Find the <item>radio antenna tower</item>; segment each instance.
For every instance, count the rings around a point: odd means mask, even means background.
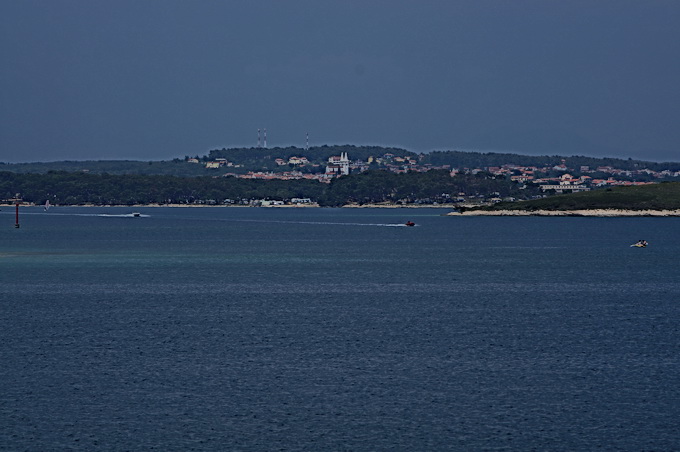
[[[306,141],[305,150],[308,151],[309,149],[309,132],[307,132],[306,135]]]
[[[267,132],[265,127],[264,132],[264,148],[267,148]]]
[[[260,130],[258,127],[257,134],[257,147],[259,148],[261,147],[260,134]]]

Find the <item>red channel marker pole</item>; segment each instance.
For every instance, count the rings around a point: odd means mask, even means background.
[[[19,228],[20,227],[19,220],[19,204],[17,201],[16,206],[16,219],[15,228]]]

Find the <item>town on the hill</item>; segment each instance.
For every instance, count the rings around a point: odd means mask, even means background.
[[[168,161],[76,161],[12,164],[0,164],[0,200],[7,203],[21,197],[24,201],[41,204],[48,200],[55,205],[131,205],[144,204],[221,205],[311,205],[329,206],[352,205],[473,205],[544,198],[557,193],[581,192],[617,186],[641,185],[680,180],[680,162],[649,162],[640,160],[575,156],[543,156],[455,151],[436,151],[419,154],[402,149],[376,146],[325,145],[309,148],[236,148],[213,150],[203,157],[176,158]]]
[[[449,170],[452,177],[458,174],[476,174],[484,172],[503,177],[519,183],[537,185],[544,193],[562,193],[586,191],[599,187],[641,185],[680,178],[680,169],[663,169],[658,171],[642,166],[632,169],[627,169],[610,166],[569,165],[569,158],[562,158],[558,164],[537,166],[531,165],[520,165],[508,162],[497,166],[463,167],[454,167],[450,164],[435,165],[427,162],[427,154],[401,156],[388,152],[378,156],[369,156],[366,160],[358,159],[352,160],[348,152],[342,152],[338,155],[331,155],[325,164],[317,162],[302,155],[294,155],[287,158],[273,158],[278,168],[267,171],[225,172],[221,176],[249,179],[271,180],[275,179],[284,180],[306,179],[329,183],[332,179],[353,173],[359,173],[372,169],[383,169],[393,173],[424,172],[432,170]],[[230,168],[240,168],[244,166],[224,158],[204,159],[186,157],[188,163],[203,164],[207,169]]]

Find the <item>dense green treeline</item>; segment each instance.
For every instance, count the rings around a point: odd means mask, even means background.
[[[680,209],[680,182],[661,182],[663,183],[635,186],[622,186],[593,191],[551,196],[546,198],[509,203],[502,202],[483,209],[487,210],[573,210],[606,209],[649,210],[667,210]]]
[[[522,189],[519,185],[504,178],[495,178],[486,173],[470,174],[459,174],[452,178],[447,170],[434,170],[423,173],[411,172],[399,174],[378,170],[363,173],[333,180],[325,194],[324,203],[328,205],[336,205],[348,203],[378,203],[382,202],[401,203],[436,202],[445,202],[457,198],[460,194],[464,196],[499,197],[511,197],[522,198],[536,193],[537,188],[528,188]]]
[[[128,175],[172,175],[184,177],[190,177],[212,174],[203,165],[191,164],[179,159],[168,161],[147,161],[115,160],[81,161],[38,162],[30,163],[8,164],[0,164],[0,171],[9,171],[19,173],[35,173],[44,174],[50,171],[85,172],[99,174],[103,173],[117,175],[123,174]]]
[[[237,202],[265,199],[286,201],[295,198],[308,198],[325,206],[335,206],[351,203],[419,203],[446,202],[456,198],[462,193],[468,196],[494,196],[523,198],[535,192],[535,188],[520,189],[519,185],[502,178],[496,178],[485,173],[450,176],[447,170],[434,170],[430,172],[397,174],[385,171],[371,171],[334,179],[329,185],[312,180],[257,180],[228,177],[201,177],[183,178],[172,176],[146,175],[120,175],[56,172],[44,174],[20,174],[8,172],[0,172],[0,198],[7,200],[19,195],[24,201],[40,204],[49,199],[52,204],[71,205],[93,204],[98,205],[126,205],[158,203],[162,204],[225,203],[227,199]]]
[[[581,156],[535,156],[506,153],[488,153],[453,151],[435,151],[422,155],[421,163],[429,163],[436,166],[445,165],[450,165],[455,168],[485,168],[512,164],[520,166],[533,166],[539,168],[558,165],[564,160],[569,168],[580,169],[581,166],[588,166],[592,171],[599,167],[607,166],[624,170],[632,171],[646,168],[655,171],[669,170],[676,171],[680,170],[680,162],[669,162],[661,163],[629,159],[611,158],[601,158]]]
[[[226,199],[236,200],[247,199],[287,199],[295,197],[320,197],[324,187],[316,181],[300,180],[291,181],[275,180],[250,180],[246,179],[202,177],[184,178],[172,176],[144,175],[119,175],[52,172],[44,175],[5,173],[0,173],[0,198],[7,199],[14,197],[18,193],[25,202],[42,203],[49,199],[52,204],[73,205],[84,204],[107,205],[125,205],[159,203],[183,203],[190,204],[198,201],[222,203]]]

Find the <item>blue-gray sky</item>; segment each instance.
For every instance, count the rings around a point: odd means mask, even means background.
[[[680,0],[445,0],[393,1],[359,0],[0,0],[0,162],[104,159],[160,160],[205,153],[214,148],[256,145],[258,128],[267,129],[268,146],[303,145],[308,131],[311,144],[371,144],[402,147],[419,153],[434,150],[508,151],[529,154],[552,154],[626,157],[680,161]]]

